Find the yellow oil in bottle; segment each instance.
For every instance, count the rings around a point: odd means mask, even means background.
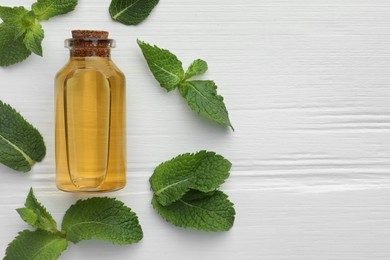
[[[87,46],[78,42],[80,49],[71,53],[71,57],[67,65],[57,74],[55,83],[56,109],[56,182],[59,189],[66,191],[103,191],[116,190],[124,187],[126,183],[125,97],[125,78],[122,72],[114,65],[106,51],[93,49],[96,47]]]

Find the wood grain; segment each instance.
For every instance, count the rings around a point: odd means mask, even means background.
[[[41,131],[45,138],[48,153],[44,162],[36,165],[29,175],[20,174],[1,166],[0,199],[0,251],[4,251],[17,232],[27,227],[18,217],[15,209],[21,207],[30,186],[34,187],[36,194],[59,222],[68,206],[86,195],[65,194],[57,190],[54,183],[54,108],[53,77],[66,62],[68,53],[63,47],[63,40],[70,37],[71,29],[107,29],[118,43],[112,58],[124,72],[128,82],[127,89],[128,185],[123,191],[98,195],[118,197],[138,213],[145,235],[142,243],[128,247],[120,247],[94,241],[83,242],[68,249],[61,259],[267,259],[283,260],[342,259],[360,260],[373,259],[390,259],[390,144],[388,137],[390,133],[390,2],[386,0],[252,0],[241,1],[201,0],[195,2],[175,0],[161,1],[147,21],[133,28],[111,21],[108,12],[109,1],[83,0],[74,12],[45,22],[44,58],[33,56],[21,64],[0,70],[0,99],[11,104]],[[223,187],[236,204],[237,216],[234,228],[229,233],[207,234],[176,228],[164,222],[152,209],[148,179],[156,165],[180,153],[196,151],[202,149],[214,150],[233,162],[232,176]],[[209,70],[203,78],[215,80],[230,112],[236,132],[221,128],[193,114],[178,93],[167,93],[156,84],[136,44],[137,38],[171,50],[188,66],[195,58],[202,58],[208,62]],[[22,5],[29,6],[33,1],[3,0],[0,4],[7,6]]]

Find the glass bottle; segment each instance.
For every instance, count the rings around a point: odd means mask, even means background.
[[[70,49],[70,61],[56,74],[55,83],[56,128],[55,132],[56,144],[56,184],[59,189],[65,191],[106,191],[122,189],[126,183],[126,164],[125,79],[124,74],[115,66],[110,57],[110,49],[115,47],[115,41],[108,38],[108,32],[98,31],[77,30],[72,32],[73,38],[65,40],[65,47]]]

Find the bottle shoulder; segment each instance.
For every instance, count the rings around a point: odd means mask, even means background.
[[[99,71],[104,74],[107,78],[114,77],[125,78],[124,74],[115,64],[111,59],[102,58],[98,57],[93,57],[89,58],[84,58],[80,59],[76,58],[72,58],[58,71],[56,75],[56,79],[66,78],[70,74],[74,73],[74,71],[81,70],[95,70]]]

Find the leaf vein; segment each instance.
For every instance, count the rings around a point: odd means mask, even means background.
[[[117,18],[123,13],[136,4],[141,0],[137,0],[137,1],[127,7],[118,13],[119,14],[114,15],[114,17],[112,18],[116,19]]]
[[[4,140],[9,144],[23,156],[29,164],[31,166],[33,166],[35,162],[35,161],[30,158],[26,153],[17,146],[0,134],[0,137]]]

